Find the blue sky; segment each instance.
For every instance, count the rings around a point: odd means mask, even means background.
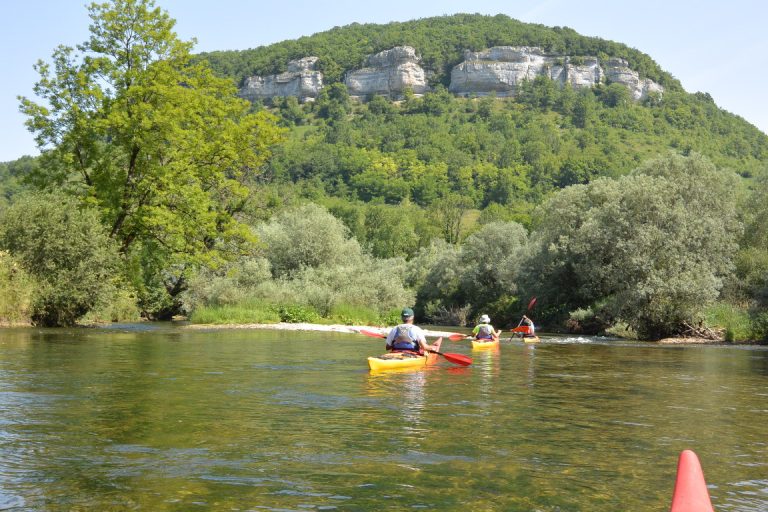
[[[680,0],[629,2],[618,0],[471,0],[389,0],[385,2],[283,0],[279,2],[247,0],[155,0],[177,21],[176,30],[181,39],[197,38],[196,51],[246,49],[315,33],[352,23],[382,23],[464,12],[487,14],[504,14],[522,21],[552,26],[568,26],[582,34],[621,42],[648,54],[667,71],[680,80],[686,90],[708,92],[720,107],[740,116],[768,134],[768,104],[764,91],[768,90],[768,3],[763,0]],[[39,59],[48,60],[58,44],[73,46],[88,39],[88,18],[84,0],[0,0],[0,134],[0,161],[9,161],[26,154],[38,155],[32,136],[24,126],[24,117],[18,111],[18,95],[33,96],[32,88],[38,77],[31,66]]]

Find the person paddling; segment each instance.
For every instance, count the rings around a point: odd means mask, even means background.
[[[493,339],[497,337],[501,334],[501,331],[496,331],[490,323],[490,319],[487,314],[483,314],[479,320],[480,323],[473,329],[472,333],[476,339]]]
[[[535,331],[535,327],[533,322],[530,318],[525,315],[523,315],[522,319],[522,323],[526,325],[528,328],[528,330],[525,334],[524,332],[522,337],[534,337],[536,336]]]
[[[440,348],[428,344],[426,338],[424,331],[419,327],[414,325],[414,311],[407,307],[402,310],[401,318],[403,323],[396,326],[391,329],[386,339],[386,349],[393,352],[415,352],[422,354],[430,350],[436,351]]]

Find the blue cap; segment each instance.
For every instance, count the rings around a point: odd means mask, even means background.
[[[402,310],[402,315],[401,313],[402,318],[409,318],[414,316],[414,312],[411,308],[407,308],[407,307]]]

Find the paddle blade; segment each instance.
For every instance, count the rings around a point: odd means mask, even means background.
[[[372,337],[381,338],[385,338],[388,336],[387,335],[376,332],[365,330],[360,330],[359,332],[364,335]]]
[[[448,339],[452,341],[458,341],[467,338],[467,336],[463,334],[457,333],[449,335],[448,338]]]
[[[472,359],[469,357],[461,354],[453,353],[446,353],[436,352],[447,360],[452,363],[464,366],[468,366],[472,364]]]
[[[538,298],[534,297],[529,301],[527,308],[528,312],[529,311],[536,305],[537,299]]]
[[[513,328],[510,332],[528,334],[529,332],[529,327],[527,326],[518,326],[520,327]]]

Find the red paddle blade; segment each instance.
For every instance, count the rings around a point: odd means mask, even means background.
[[[385,338],[388,336],[387,335],[371,331],[365,330],[360,330],[359,332],[364,335],[372,337],[381,338]]]
[[[527,326],[521,326],[514,328],[509,332],[521,333],[525,334],[529,333],[529,327]]]
[[[472,359],[469,357],[461,354],[453,353],[443,353],[437,352],[447,360],[452,363],[464,366],[468,366],[472,364]]]
[[[448,339],[452,341],[457,341],[462,340],[467,337],[466,335],[458,333],[456,333],[449,336],[448,335]]]
[[[537,301],[537,299],[538,298],[534,297],[529,301],[527,308],[527,310],[531,310],[535,305]]]

